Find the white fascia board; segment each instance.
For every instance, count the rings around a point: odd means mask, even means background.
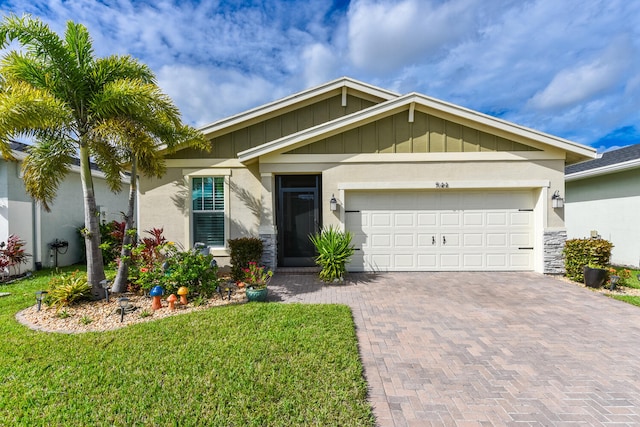
[[[241,123],[295,104],[341,88],[345,87],[360,91],[373,96],[388,100],[399,97],[399,94],[346,77],[343,77],[324,84],[286,97],[217,121],[199,128],[202,133],[209,134]]]
[[[565,180],[566,182],[579,180],[587,178],[609,174],[639,168],[640,166],[640,159],[634,159],[628,161],[610,165],[600,167],[583,171],[576,172],[569,174],[565,175]]]
[[[381,116],[385,116],[409,107],[414,103],[437,115],[438,113],[459,118],[477,123],[547,145],[567,151],[589,158],[596,158],[596,152],[594,148],[586,146],[505,121],[485,114],[416,93],[412,93],[384,102],[354,113],[284,137],[238,153],[238,157],[241,162],[245,162],[263,155],[287,148],[299,142],[315,138],[338,129],[373,120]]]

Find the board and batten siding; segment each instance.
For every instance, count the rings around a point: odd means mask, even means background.
[[[421,112],[415,112],[414,122],[408,122],[407,117],[407,112],[403,111],[393,115],[289,151],[287,154],[343,154],[366,153],[413,153],[464,152],[527,151],[540,151],[539,149]]]
[[[208,151],[187,148],[167,157],[184,159],[195,158],[237,158],[237,153],[303,130],[367,108],[375,104],[375,102],[350,95],[347,96],[347,105],[342,107],[342,98],[340,94],[320,101],[307,106],[278,115],[216,137],[210,140],[212,150]]]

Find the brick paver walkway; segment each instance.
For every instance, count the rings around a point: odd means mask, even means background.
[[[533,425],[556,426],[599,425],[640,425],[640,309],[579,287],[534,273],[388,273],[377,275],[352,275],[349,282],[343,286],[322,285],[311,275],[275,275],[270,286],[271,301],[348,304],[352,308],[372,406],[379,426],[424,426]]]

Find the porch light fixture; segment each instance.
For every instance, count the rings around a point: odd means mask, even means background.
[[[334,195],[333,193],[332,196],[330,200],[330,210],[332,211],[336,211],[337,209],[337,200]]]
[[[556,190],[552,196],[552,207],[555,209],[563,208],[564,206],[564,200],[560,195],[559,190]]]
[[[38,291],[34,294],[36,294],[37,307],[37,311],[40,311],[42,302],[48,292],[46,291]]]

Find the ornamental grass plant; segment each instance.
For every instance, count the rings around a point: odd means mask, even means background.
[[[316,264],[321,267],[319,278],[326,282],[342,280],[343,276],[346,271],[346,266],[354,252],[354,248],[351,244],[352,238],[352,234],[347,231],[343,232],[332,226],[330,226],[311,236],[310,238],[315,247],[318,254],[315,258]]]

